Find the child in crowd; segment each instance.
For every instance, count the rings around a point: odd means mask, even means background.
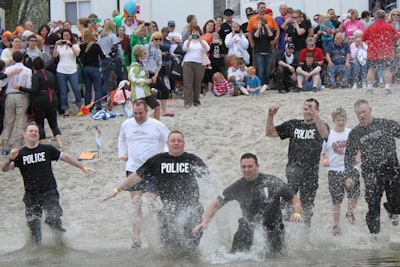
[[[256,75],[256,69],[252,66],[251,66],[247,68],[246,85],[246,87],[241,87],[240,90],[244,95],[249,96],[256,95],[260,95],[264,93],[268,88],[267,84],[262,85],[261,83],[261,79],[257,76]]]
[[[216,32],[214,33],[213,33],[211,38],[210,50],[208,51],[209,55],[209,59],[211,63],[211,69],[206,69],[204,78],[203,82],[207,82],[207,91],[212,91],[213,82],[212,84],[213,75],[218,72],[222,72],[224,65],[224,58],[227,53],[227,50],[225,46],[223,46],[223,43],[218,33]]]
[[[323,21],[320,23],[319,30],[323,47],[323,51],[326,55],[327,52],[327,49],[329,45],[333,40],[333,34],[334,26],[330,19],[330,15],[328,14],[327,14],[322,17]]]
[[[305,63],[300,65],[296,70],[297,74],[297,82],[298,86],[297,91],[303,91],[301,90],[309,91],[313,90],[315,92],[321,89],[322,84],[321,81],[320,74],[321,68],[319,64],[315,62],[314,61],[314,56],[312,52],[307,52],[306,57]]]
[[[229,83],[222,74],[223,73],[217,72],[213,75],[213,91],[212,93],[216,96],[223,96],[231,93],[231,87]]]
[[[227,56],[227,79],[229,82],[233,82],[235,79],[235,73],[238,68],[238,64],[237,62],[238,58],[236,55],[232,54]]]
[[[232,94],[233,96],[237,96],[241,94],[240,88],[245,87],[246,87],[246,81],[247,71],[247,67],[243,58],[238,58],[237,61],[237,69],[233,75],[234,78],[232,84],[233,89]]]
[[[360,194],[360,184],[358,180],[352,184],[345,179],[344,172],[344,160],[347,140],[351,129],[345,127],[347,120],[346,111],[342,108],[338,108],[332,112],[332,120],[335,126],[330,131],[329,136],[326,142],[324,141],[321,153],[321,160],[322,166],[326,167],[328,171],[329,192],[330,192],[332,200],[332,205],[333,221],[332,234],[336,235],[340,234],[340,229],[339,225],[340,219],[340,206],[344,197],[344,191],[346,191],[348,199],[348,212],[346,213],[346,217],[351,224],[355,224],[355,218],[353,212],[356,206],[358,198]],[[360,163],[360,155],[358,155],[356,159],[356,163]],[[356,164],[355,171],[359,172]]]
[[[366,89],[367,87],[366,83],[367,71],[368,71],[367,64],[367,44],[363,42],[361,38],[357,37],[355,40],[355,42],[350,45],[351,57],[351,62],[353,74],[352,76],[353,78],[353,85],[352,89],[357,89],[362,84],[362,88]],[[361,77],[361,83],[360,80],[360,75]]]

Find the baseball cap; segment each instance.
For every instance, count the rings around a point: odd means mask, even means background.
[[[175,26],[175,21],[171,20],[169,21],[168,22],[168,26]]]
[[[293,48],[294,50],[295,46],[294,43],[290,42],[286,44],[285,48]]]
[[[232,16],[234,13],[235,12],[231,9],[228,9],[224,10],[224,15],[227,16]]]
[[[254,8],[248,7],[245,9],[246,16],[251,15],[257,13],[252,9]]]

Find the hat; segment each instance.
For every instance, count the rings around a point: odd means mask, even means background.
[[[289,43],[286,44],[285,48],[293,48],[294,50],[295,46],[294,43],[289,42]]]
[[[256,12],[252,9],[254,8],[248,7],[245,9],[246,16],[253,15],[251,14],[256,14]]]
[[[266,9],[265,13],[268,14],[273,13],[273,10],[270,8],[266,8]]]
[[[226,16],[232,16],[234,13],[235,12],[231,9],[228,9],[224,10],[224,13],[222,13]]]
[[[194,15],[188,15],[187,18],[187,23],[191,23],[192,19],[196,16]]]
[[[171,26],[175,26],[175,21],[171,20],[167,22],[169,23],[166,25]]]
[[[19,33],[24,32],[24,28],[22,26],[18,26],[18,28],[17,26],[14,32],[14,34],[18,34]]]
[[[2,37],[6,38],[10,40],[12,36],[12,33],[9,31],[5,31],[4,33],[3,31]]]

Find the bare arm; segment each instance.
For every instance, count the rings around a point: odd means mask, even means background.
[[[293,214],[291,218],[291,222],[302,222],[301,212],[302,210],[302,205],[299,197],[295,194],[290,201],[290,203],[292,206],[293,210]]]
[[[2,172],[6,172],[10,170],[14,169],[15,165],[13,161],[18,156],[19,152],[19,148],[16,148],[11,150],[9,157],[6,161],[1,164],[1,168]]]
[[[193,233],[197,233],[207,228],[208,224],[214,216],[217,211],[223,206],[218,200],[214,200],[208,207],[205,212],[203,216],[202,222],[196,226],[194,228],[192,231]]]
[[[86,165],[84,165],[74,157],[69,154],[62,152],[60,158],[61,160],[70,164],[71,165],[81,169],[84,172],[96,172],[95,170],[91,168]]]
[[[135,173],[132,173],[127,177],[115,188],[114,188],[113,192],[110,193],[103,198],[103,202],[111,198],[116,196],[119,192],[142,181],[143,180],[140,176]]]
[[[327,139],[329,135],[328,127],[327,126],[324,122],[319,116],[319,112],[316,108],[315,105],[311,105],[313,117],[313,120],[320,135],[325,139]]]
[[[271,106],[268,111],[268,114],[266,126],[266,136],[271,137],[277,137],[279,136],[274,125],[273,120],[274,116],[277,112],[279,110],[279,106]]]

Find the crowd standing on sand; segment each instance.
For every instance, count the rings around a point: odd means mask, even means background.
[[[248,22],[241,25],[233,20],[234,10],[225,9],[223,18],[209,19],[201,29],[194,14],[187,15],[187,24],[181,33],[175,29],[176,22],[171,20],[160,30],[156,21],[139,21],[135,15],[114,11],[111,18],[101,20],[94,14],[77,20],[78,33],[71,33],[71,21],[59,21],[40,26],[37,32],[30,21],[12,31],[2,32],[0,70],[1,106],[2,172],[18,167],[24,180],[26,219],[33,243],[41,244],[41,216],[45,211],[47,224],[59,233],[65,232],[61,222],[62,213],[56,181],[52,172],[51,161],[60,159],[86,172],[94,170],[49,144],[44,131],[44,118],[48,120],[59,149],[63,149],[64,145],[57,122],[57,112],[65,119],[71,120],[67,92],[74,92],[76,106],[82,111],[87,106],[98,111],[104,108],[104,101],[119,82],[130,87],[123,90],[126,103],[132,102],[133,116],[121,125],[118,146],[118,157],[126,162],[126,177],[104,200],[114,197],[124,190],[129,191],[133,200],[136,219],[133,224],[133,248],[142,247],[139,223],[141,216],[141,198],[144,192],[149,196],[151,208],[158,216],[162,244],[168,248],[185,247],[194,248],[198,246],[204,231],[217,211],[230,201],[237,199],[243,214],[231,248],[232,253],[250,251],[256,226],[260,225],[265,232],[265,242],[272,253],[285,250],[285,220],[311,226],[320,164],[328,169],[329,191],[331,195],[333,219],[332,235],[340,235],[340,207],[346,191],[349,200],[346,217],[351,224],[356,224],[356,206],[360,192],[361,176],[365,183],[365,198],[368,205],[366,220],[370,233],[375,235],[380,233],[380,205],[383,191],[388,199],[384,206],[394,226],[398,225],[400,209],[400,180],[395,138],[400,138],[400,123],[391,120],[373,118],[370,104],[362,98],[353,105],[359,124],[351,130],[345,127],[347,117],[346,110],[339,107],[332,112],[333,130],[319,117],[320,105],[314,97],[303,102],[303,119],[292,119],[277,125],[273,123],[280,106],[272,105],[267,111],[266,136],[289,139],[288,162],[285,169],[287,183],[277,177],[260,172],[257,156],[246,152],[239,161],[243,177],[225,189],[204,211],[196,178],[210,175],[206,163],[196,155],[185,152],[185,135],[177,130],[170,131],[158,120],[175,115],[167,111],[167,98],[183,98],[183,108],[201,107],[201,96],[211,91],[216,96],[240,96],[273,97],[272,90],[284,93],[327,90],[360,89],[372,94],[376,87],[383,87],[387,95],[392,93],[391,84],[400,82],[400,9],[363,11],[360,18],[356,9],[349,9],[347,17],[339,21],[334,9],[329,9],[326,14],[315,14],[312,22],[305,13],[282,4],[275,18],[265,2],[258,2],[256,11],[249,7],[245,9]],[[13,132],[16,137],[14,145],[8,142]],[[154,110],[153,118],[148,117],[148,107]],[[158,206],[155,200],[158,194],[163,206]],[[169,150],[163,153],[165,144]]]

